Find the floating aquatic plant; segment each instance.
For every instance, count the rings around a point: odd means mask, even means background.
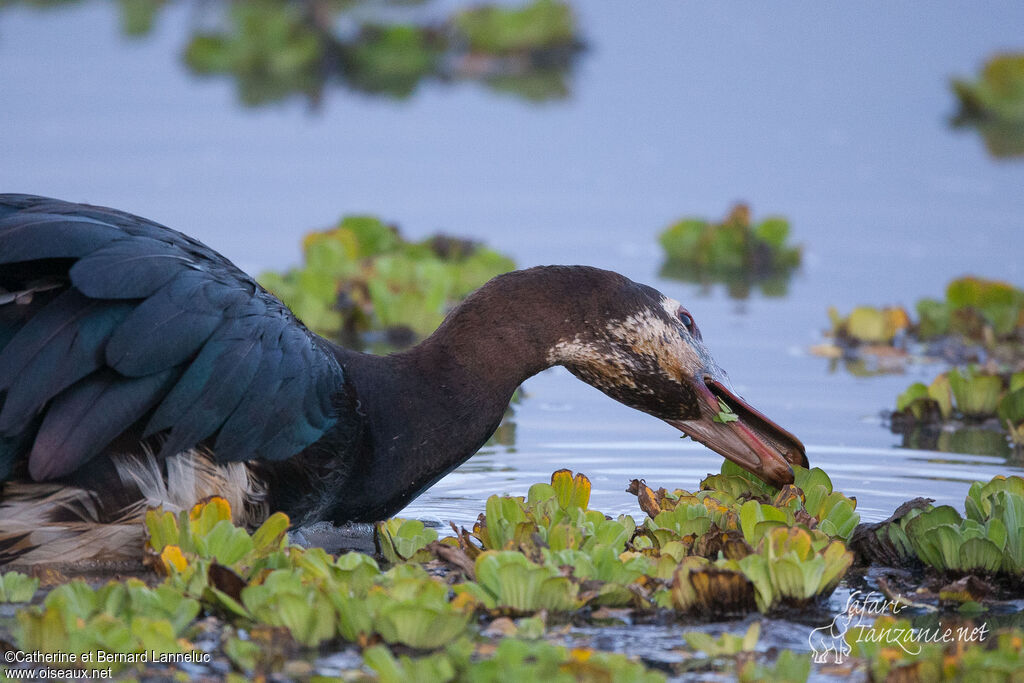
[[[760,611],[766,612],[781,604],[802,606],[830,595],[853,562],[853,556],[841,541],[831,541],[799,528],[773,528],[767,532],[757,552],[737,561],[741,570],[754,584],[756,601]]]
[[[260,0],[229,7],[219,25],[194,33],[185,51],[185,62],[193,72],[204,75],[227,74],[235,80],[241,102],[254,107],[299,94],[318,104],[325,86],[335,81],[358,92],[401,98],[409,97],[424,80],[442,83],[470,79],[533,99],[548,99],[568,93],[566,77],[581,46],[576,20],[568,5],[550,0],[539,0],[516,10],[490,4],[457,12],[446,20],[429,23],[381,23],[353,15],[343,22],[337,15],[350,9],[353,3],[330,3],[314,6],[282,0]],[[136,0],[127,5],[140,11],[124,12],[124,26],[133,33],[148,30],[154,10]],[[336,31],[337,25],[354,25],[355,30]]]
[[[828,310],[832,328],[829,333],[842,346],[855,346],[859,344],[890,345],[903,334],[925,341],[954,335],[973,343],[991,346],[1003,342],[1019,342],[1020,331],[1024,331],[1024,291],[1008,283],[971,276],[952,280],[947,286],[945,300],[921,299],[916,303],[917,321],[912,320],[904,308],[898,307],[877,308],[866,306],[857,307],[844,318],[833,307]]]
[[[336,616],[334,610],[324,608],[323,597],[316,587],[306,582],[301,571],[293,569],[275,569],[241,590],[241,602],[256,621],[273,626],[285,627],[295,640],[307,646],[315,646],[334,637],[336,633]]]
[[[410,681],[452,681],[456,679],[458,669],[469,665],[469,655],[448,651],[415,658],[407,655],[395,656],[386,646],[378,645],[363,650],[364,663],[376,673],[380,683],[406,683]]]
[[[591,485],[585,476],[561,469],[552,475],[551,484],[533,484],[526,498],[494,496],[488,499],[485,513],[474,527],[472,534],[462,530],[457,543],[469,557],[476,557],[476,577],[486,591],[473,593],[489,606],[523,611],[523,605],[543,600],[554,610],[574,609],[584,603],[613,606],[645,602],[637,587],[654,563],[648,558],[626,548],[636,532],[636,524],[629,515],[609,520],[600,512],[587,509]],[[489,558],[485,567],[486,578],[492,576],[497,567],[523,584],[526,597],[509,594],[480,579],[480,561],[485,555]],[[540,594],[542,584],[559,587]],[[500,550],[511,554],[493,553]]]
[[[696,612],[703,615],[730,616],[740,616],[755,610],[757,605],[753,583],[743,572],[735,560],[720,559],[713,562],[699,556],[686,556],[676,566],[668,592],[659,594],[655,599],[660,605],[673,607],[682,612]]]
[[[368,93],[389,95],[398,98],[405,98],[412,94],[422,80],[435,74],[446,48],[442,34],[414,25],[397,25],[363,24],[355,38],[339,44],[339,54],[347,80],[356,90]]]
[[[876,561],[898,564],[915,558],[939,573],[951,573],[955,575],[974,574],[985,576],[1020,578],[1024,573],[1024,541],[1019,530],[1024,527],[1024,479],[1014,476],[1008,477],[998,476],[987,483],[975,482],[971,487],[965,501],[966,518],[950,506],[933,507],[924,503],[905,506],[886,522],[869,526],[862,534],[871,534],[871,539],[858,538],[857,546],[878,550],[874,553]]]
[[[384,522],[378,522],[375,528],[381,553],[386,561],[392,564],[409,561],[420,562],[425,562],[433,558],[432,554],[424,548],[429,544],[437,540],[438,535],[436,530],[425,527],[422,521],[393,518]]]
[[[515,551],[485,551],[478,556],[475,563],[476,582],[468,582],[455,587],[456,593],[472,595],[489,609],[506,609],[516,613],[531,612],[543,609],[551,611],[570,611],[582,607],[582,601],[578,599],[579,585],[559,572],[557,568],[546,564],[540,565],[533,563],[522,553]]]
[[[450,642],[465,632],[467,626],[477,606],[476,600],[467,595],[459,595],[453,601],[448,599],[449,590],[446,585],[428,577],[419,577],[394,582],[387,590],[389,599],[382,605],[375,621],[375,629],[386,642],[403,644],[421,649],[434,648]]]
[[[0,603],[21,603],[31,601],[39,585],[39,579],[31,577],[21,573],[12,571],[0,574]]]
[[[345,218],[333,229],[308,235],[304,241],[304,266],[281,273],[270,272],[260,275],[260,282],[278,296],[313,330],[326,335],[355,334],[369,330],[410,329],[414,336],[424,336],[436,328],[449,308],[495,275],[514,269],[514,262],[475,243],[439,237],[416,243],[403,240],[395,228],[371,217],[355,216]]]
[[[828,597],[854,560],[844,545],[859,521],[855,501],[834,490],[827,475],[819,469],[794,468],[795,484],[777,490],[729,462],[724,462],[721,474],[706,477],[697,493],[653,491],[637,480],[628,489],[637,494],[649,516],[644,525],[663,555],[669,554],[678,563],[675,567],[661,560],[656,570],[661,577],[670,568],[672,580],[671,592],[655,596],[660,605],[670,604],[679,610],[715,614],[742,614],[755,608],[765,613],[783,605],[800,606]]]
[[[736,677],[740,682],[781,681],[789,683],[804,683],[810,674],[811,658],[806,654],[797,654],[789,650],[782,650],[774,663],[770,665],[758,662],[754,655],[761,631],[761,622],[754,622],[748,628],[746,632],[740,635],[724,632],[717,638],[707,633],[695,631],[685,633],[684,637],[689,646],[702,652],[712,659],[728,658],[735,660]]]
[[[853,309],[848,316],[844,317],[833,307],[829,308],[828,314],[832,325],[831,334],[838,339],[847,343],[890,344],[899,334],[908,330],[911,324],[910,318],[902,307],[891,307],[877,308],[866,306],[858,306]]]
[[[644,524],[659,541],[684,540],[689,536],[697,537],[709,532],[712,522],[721,531],[741,530],[747,543],[756,545],[768,528],[775,526],[791,526],[802,524],[809,529],[816,529],[833,538],[848,540],[859,520],[855,501],[834,490],[826,473],[819,468],[807,469],[794,466],[795,484],[778,490],[729,461],[724,461],[720,475],[710,475],[701,482],[699,491],[695,494],[680,490],[670,493],[662,489],[655,493],[640,481],[633,481],[628,490],[637,494],[642,508],[651,517]],[[658,529],[671,531],[667,535]]]
[[[706,478],[697,492],[652,490],[638,480],[631,486],[649,517],[639,526],[627,515],[612,520],[589,508],[591,485],[585,476],[560,469],[548,483],[535,484],[525,497],[493,496],[473,531],[459,530],[458,537],[432,544],[435,535],[419,523],[396,519],[378,526],[383,554],[393,567],[383,573],[373,558],[355,552],[333,557],[321,549],[305,549],[285,544],[286,517],[273,517],[252,535],[232,525],[228,503],[215,498],[184,512],[151,511],[146,520],[151,561],[169,576],[154,590],[133,582],[95,591],[80,583],[50,594],[43,606],[23,612],[24,647],[52,638],[59,646],[127,651],[145,645],[189,651],[188,630],[201,607],[232,622],[221,639],[223,651],[240,670],[255,674],[276,666],[266,644],[278,640],[311,648],[339,637],[365,647],[365,662],[387,681],[399,676],[441,676],[473,681],[521,667],[533,675],[572,676],[647,676],[643,667],[623,659],[613,666],[591,651],[561,651],[544,642],[504,645],[517,639],[544,635],[543,619],[521,620],[483,634],[484,639],[504,635],[500,644],[475,647],[475,616],[484,612],[522,614],[575,612],[587,604],[613,615],[619,605],[647,611],[652,605],[706,615],[740,614],[814,603],[830,593],[853,559],[842,543],[856,522],[855,501],[835,491],[824,471],[795,469],[795,484],[777,490],[728,462],[719,474]],[[993,528],[1017,524],[1007,500],[1024,492],[1024,482],[1005,480],[971,487],[966,523]],[[397,657],[374,642],[434,651],[423,657]],[[775,665],[779,677],[798,676],[804,662],[781,657]],[[736,661],[737,674],[754,681],[770,668]],[[419,565],[430,559],[430,572],[439,571],[434,555],[458,569],[441,580]],[[73,635],[67,626],[81,622],[95,629],[93,636]]]
[[[917,320],[912,319],[902,307],[875,308],[861,305],[844,318],[833,308],[828,309],[832,328],[825,333],[833,339],[832,343],[813,346],[810,352],[830,359],[832,368],[841,360],[848,371],[856,375],[870,375],[904,371],[912,359],[944,359],[959,363],[985,360],[990,366],[1012,371],[1024,368],[1024,290],[1005,282],[968,276],[949,282],[944,300],[922,299],[916,303]],[[916,385],[900,397],[900,409],[919,399],[931,398],[938,402],[942,417],[948,417],[949,399],[941,398],[949,389],[944,386],[929,387]],[[934,417],[933,413],[923,414],[924,403],[911,409],[916,419]],[[970,393],[975,394],[978,388],[972,386]]]
[[[314,97],[322,86],[320,68],[328,48],[327,43],[307,20],[300,5],[274,0],[260,0],[253,2],[232,4],[229,13],[229,30],[223,33],[207,32],[194,35],[185,52],[185,63],[195,72],[201,74],[229,73],[236,79],[240,98],[245,104],[252,105],[275,101],[295,93]]]
[[[536,0],[520,8],[508,8],[496,5],[482,6],[461,11],[454,17],[453,26],[465,38],[471,51],[495,55],[507,55],[531,51],[573,47],[576,42],[573,13],[569,5],[555,0]]]
[[[402,655],[397,657],[384,647],[378,646],[364,651],[365,661],[383,683],[403,683],[410,680],[491,682],[506,681],[512,682],[549,681],[556,683],[572,683],[576,681],[612,681],[626,683],[654,683],[665,680],[664,674],[651,670],[621,654],[612,654],[584,648],[570,649],[545,642],[504,638],[487,657],[473,657],[473,646],[463,642],[457,642],[441,653],[415,658]]]
[[[493,550],[516,549],[536,555],[542,546],[557,551],[569,548],[591,549],[598,545],[609,545],[622,553],[627,542],[633,535],[636,525],[631,517],[624,515],[616,519],[607,519],[601,512],[587,509],[591,486],[589,479],[581,474],[574,475],[568,470],[560,470],[552,474],[551,484],[538,483],[532,486],[526,497],[491,496],[487,501],[485,513],[474,526],[472,534],[463,531],[459,536],[462,547],[474,556],[481,548]],[[480,546],[470,542],[471,538],[479,542]]]
[[[638,595],[633,589],[639,589],[653,569],[654,563],[652,559],[639,553],[619,552],[613,545],[596,545],[592,550],[566,549],[555,552],[544,548],[543,555],[545,565],[571,568],[573,577],[586,582],[600,582],[599,587],[590,589],[597,594],[587,596],[587,603],[593,605],[622,606],[638,603]]]
[[[966,114],[982,117],[990,117],[1024,123],[1024,54],[1008,54],[995,55],[986,64],[978,81],[974,83],[958,79],[953,81],[953,87]]]
[[[147,556],[154,565],[166,573],[174,569],[180,572],[186,568],[189,558],[213,560],[222,565],[232,566],[237,571],[244,571],[285,546],[289,518],[282,513],[274,513],[251,535],[233,524],[230,505],[224,498],[215,497],[177,514],[158,508],[147,511],[145,522],[147,534],[146,548]]]
[[[946,335],[959,335],[974,341],[990,345],[996,341],[1012,338],[1014,334],[1024,328],[1024,291],[1010,283],[970,276],[952,280],[947,286],[945,300],[921,299],[916,306],[918,315],[917,334],[925,339]]]
[[[192,650],[193,646],[181,637],[185,629],[199,614],[200,604],[167,585],[150,588],[136,578],[122,582],[112,581],[95,590],[82,580],[75,580],[57,587],[48,594],[42,605],[18,611],[14,634],[19,648],[24,652],[67,653],[80,654],[99,651],[128,655],[152,652],[179,653]],[[111,665],[95,660],[91,663],[83,661],[83,666],[104,669]],[[126,662],[113,662],[116,668]]]
[[[936,639],[934,632],[945,633],[945,623],[939,628],[917,625],[909,620],[885,615],[879,618],[869,627],[863,626],[848,630],[845,635],[853,657],[867,661],[871,681],[1015,681],[1020,672],[1020,655],[1024,642],[1024,632],[1017,628],[993,631],[988,623],[966,620],[950,628],[952,638]]]
[[[739,204],[734,206],[724,220],[718,223],[698,218],[687,218],[674,223],[660,235],[659,240],[668,258],[662,269],[662,276],[684,279],[723,281],[733,286],[733,293],[742,297],[751,283],[760,283],[766,294],[784,292],[789,273],[799,265],[801,257],[800,248],[788,245],[789,223],[782,217],[770,217],[757,224],[752,223],[749,207]]]
[[[954,369],[937,376],[929,385],[915,383],[897,397],[896,410],[892,417],[894,430],[904,431],[917,425],[936,425],[951,421],[978,421],[995,419],[999,426],[1007,431],[1014,443],[1024,446],[1024,372],[1009,374],[970,367],[964,370]]]

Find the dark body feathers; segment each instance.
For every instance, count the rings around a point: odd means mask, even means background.
[[[22,195],[0,195],[0,296],[11,300],[0,308],[0,478],[28,475],[33,481],[63,480],[74,484],[90,468],[103,471],[108,464],[92,461],[127,442],[149,439],[160,460],[200,445],[208,446],[217,462],[286,460],[324,438],[340,420],[336,407],[346,401],[345,375],[329,344],[307,330],[280,301],[225,259],[193,239],[152,222],[114,210]]]

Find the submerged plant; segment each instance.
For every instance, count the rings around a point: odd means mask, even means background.
[[[690,647],[700,650],[710,657],[733,656],[742,652],[750,652],[755,649],[760,637],[761,629],[761,622],[753,622],[742,636],[724,632],[717,638],[707,633],[698,631],[692,631],[682,634]]]

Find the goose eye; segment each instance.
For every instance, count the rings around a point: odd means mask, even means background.
[[[677,312],[677,315],[679,319],[686,328],[690,334],[698,339],[702,338],[701,337],[700,333],[692,317],[685,308],[680,307]]]

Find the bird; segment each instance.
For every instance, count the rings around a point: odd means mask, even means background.
[[[803,444],[737,395],[707,349],[692,314],[676,300],[614,272],[587,266],[540,266],[498,275],[452,309],[434,333],[410,349],[383,356],[347,349],[309,331],[282,302],[220,254],[187,235],[124,211],[30,195],[2,194],[0,206],[0,563],[33,564],[139,555],[140,521],[151,506],[180,511],[216,494],[230,501],[234,522],[252,528],[274,512],[286,512],[294,527],[317,522],[370,522],[390,517],[477,451],[495,431],[517,386],[547,367],[559,366],[621,403],[660,419],[768,481],[782,486],[793,481],[792,465],[808,466]]]

